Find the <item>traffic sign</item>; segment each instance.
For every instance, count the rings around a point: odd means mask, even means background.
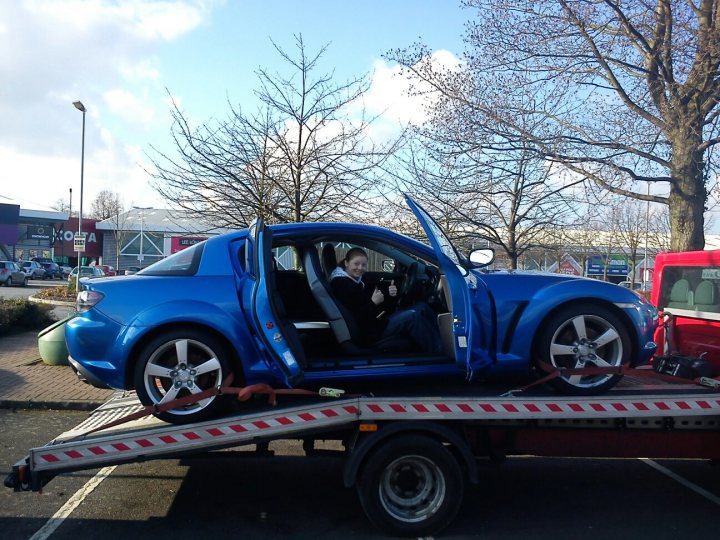
[[[86,240],[85,235],[80,234],[76,233],[74,236],[74,252],[84,252],[86,245]]]

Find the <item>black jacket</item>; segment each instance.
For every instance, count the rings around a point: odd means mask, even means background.
[[[351,317],[353,321],[348,321],[348,326],[355,326],[355,332],[350,328],[351,336],[362,344],[370,345],[380,338],[387,323],[386,317],[382,316],[378,318],[384,309],[372,302],[371,297],[373,292],[369,286],[356,282],[351,277],[334,277],[330,282],[332,290],[336,298],[345,308],[343,313],[346,319]]]

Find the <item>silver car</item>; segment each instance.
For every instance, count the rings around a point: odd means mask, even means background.
[[[28,278],[16,262],[10,261],[0,261],[0,284],[7,286],[17,285],[22,286],[26,286],[28,282]]]
[[[24,261],[20,264],[22,269],[29,278],[34,279],[44,279],[46,271],[41,264],[35,261]]]

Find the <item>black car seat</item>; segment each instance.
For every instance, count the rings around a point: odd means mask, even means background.
[[[337,266],[337,259],[335,249],[332,243],[327,243],[323,246],[322,253],[322,267],[328,279],[333,271]]]
[[[368,355],[378,352],[400,352],[413,350],[414,345],[411,339],[402,336],[386,338],[379,341],[371,348],[358,345],[360,332],[354,317],[341,303],[336,301],[333,294],[328,280],[320,264],[317,250],[314,246],[310,246],[304,250],[303,258],[304,266],[312,293],[328,320],[331,329],[342,351],[350,355]]]

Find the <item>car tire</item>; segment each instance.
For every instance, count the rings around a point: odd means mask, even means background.
[[[154,405],[210,388],[219,386],[231,371],[230,356],[222,342],[210,333],[195,329],[178,329],[160,334],[145,345],[139,355],[134,370],[134,382],[138,397],[144,405]],[[219,415],[228,402],[224,396],[212,396],[201,401],[156,414],[160,419],[175,424],[183,424],[205,420]]]
[[[617,367],[628,364],[631,358],[632,346],[626,324],[611,310],[602,305],[571,305],[554,314],[540,325],[540,331],[535,342],[535,357],[556,368],[609,367]],[[611,374],[583,376],[560,376],[550,381],[551,385],[563,394],[572,395],[594,395],[607,391],[618,383],[623,375]]]
[[[23,281],[22,287],[27,287],[29,283],[29,281],[27,277],[25,277]]]
[[[406,435],[386,442],[366,458],[364,466],[358,476],[357,491],[363,508],[369,520],[377,527],[387,533],[394,535],[419,537],[434,535],[450,524],[459,510],[463,499],[464,479],[461,467],[452,453],[438,441],[422,435]]]
[[[13,281],[11,276],[6,280],[5,285],[6,287],[10,287],[13,286]]]

